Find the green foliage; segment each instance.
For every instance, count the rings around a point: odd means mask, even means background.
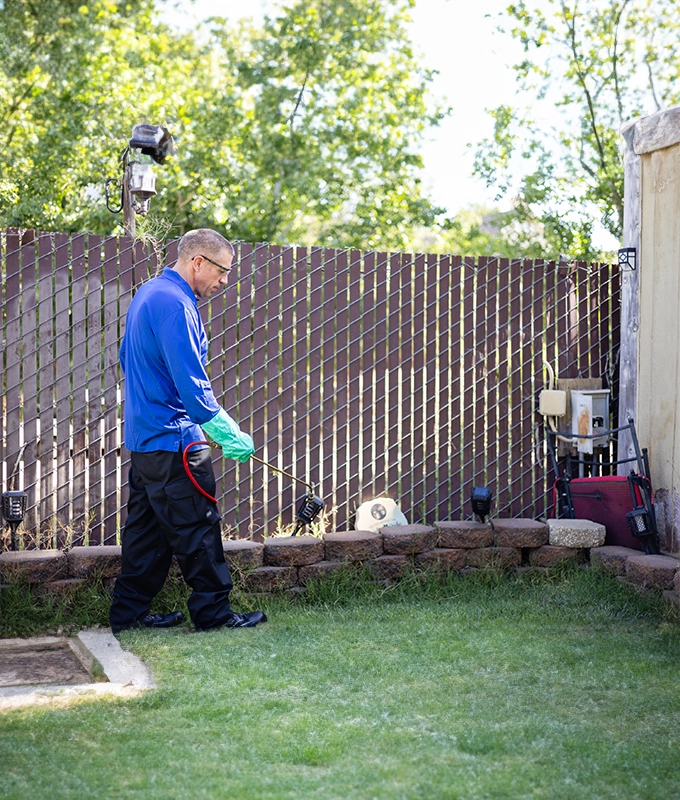
[[[476,172],[497,189],[499,198],[506,195],[514,199],[513,215],[520,224],[540,224],[549,250],[580,258],[596,258],[599,254],[593,246],[592,212],[598,208],[604,229],[620,238],[623,218],[623,169],[619,128],[627,120],[679,103],[677,45],[680,34],[680,3],[676,0],[594,0],[588,2],[548,0],[546,14],[534,3],[521,1],[508,7],[509,28],[505,32],[522,43],[526,57],[515,66],[519,87],[532,97],[530,110],[505,105],[492,111],[495,124],[493,138],[482,142],[477,153]],[[540,110],[551,107],[561,109],[561,122],[549,128],[540,118]]]
[[[373,247],[402,247],[415,225],[432,225],[441,213],[422,194],[418,174],[421,163],[417,148],[425,130],[440,119],[443,112],[428,101],[429,74],[414,57],[405,27],[413,0],[294,0],[259,29],[245,24],[235,28],[219,18],[212,19],[209,32],[178,33],[160,22],[154,0],[74,2],[67,0],[7,0],[0,25],[0,224],[49,229],[120,233],[121,220],[105,211],[101,189],[105,177],[119,174],[118,156],[135,122],[148,121],[168,126],[177,140],[178,154],[157,170],[159,194],[153,201],[150,219],[164,220],[176,235],[192,227],[215,226],[235,239]]]

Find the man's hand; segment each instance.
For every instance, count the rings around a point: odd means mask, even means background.
[[[254,444],[251,436],[240,430],[236,422],[221,408],[217,415],[207,422],[200,425],[206,434],[222,448],[224,457],[243,462],[247,462],[254,453]]]

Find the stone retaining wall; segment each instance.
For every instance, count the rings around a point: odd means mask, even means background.
[[[439,571],[465,572],[490,566],[508,569],[523,567],[549,569],[566,562],[581,563],[589,559],[605,570],[643,587],[667,592],[672,601],[680,594],[680,561],[670,556],[649,556],[627,548],[604,546],[605,530],[603,526],[583,520],[549,520],[546,524],[529,519],[499,519],[489,523],[462,521],[436,522],[432,525],[413,525],[383,528],[378,533],[365,531],[341,531],[327,534],[321,539],[310,536],[270,538],[261,543],[244,540],[224,541],[225,558],[231,569],[242,577],[245,590],[259,593],[303,588],[310,580],[321,579],[345,568],[350,563],[365,565],[375,580],[396,581],[414,567]],[[64,591],[97,575],[111,582],[120,570],[121,552],[118,546],[73,547],[69,552],[54,550],[7,552],[0,554],[0,579],[20,578],[54,592]]]

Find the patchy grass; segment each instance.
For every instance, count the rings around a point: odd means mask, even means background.
[[[533,575],[505,576],[491,572],[442,580],[420,575],[387,589],[348,573],[329,583],[316,584],[303,600],[267,600],[268,623],[254,629],[193,634],[188,626],[165,632],[131,631],[120,640],[149,663],[161,688],[137,700],[81,701],[67,708],[20,710],[0,716],[0,795],[4,798],[80,797],[153,798],[467,798],[667,798],[680,796],[677,756],[680,745],[680,699],[677,688],[680,630],[677,613],[655,596],[642,596],[599,571],[565,570],[548,579]]]

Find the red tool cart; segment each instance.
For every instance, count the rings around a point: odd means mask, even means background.
[[[594,436],[579,436],[579,438],[601,438],[608,435],[614,437],[621,431],[629,431],[635,452],[634,457],[612,461],[579,458],[567,451],[562,468],[558,465],[557,439],[574,439],[574,434],[559,432],[546,425],[547,442],[555,477],[553,489],[554,517],[569,519],[584,519],[603,524],[607,530],[605,544],[622,546],[640,550],[647,554],[656,554],[660,552],[647,450],[639,447],[633,419],[629,417],[628,424],[608,431],[598,431]],[[630,473],[624,476],[612,474],[620,464],[630,464]]]

